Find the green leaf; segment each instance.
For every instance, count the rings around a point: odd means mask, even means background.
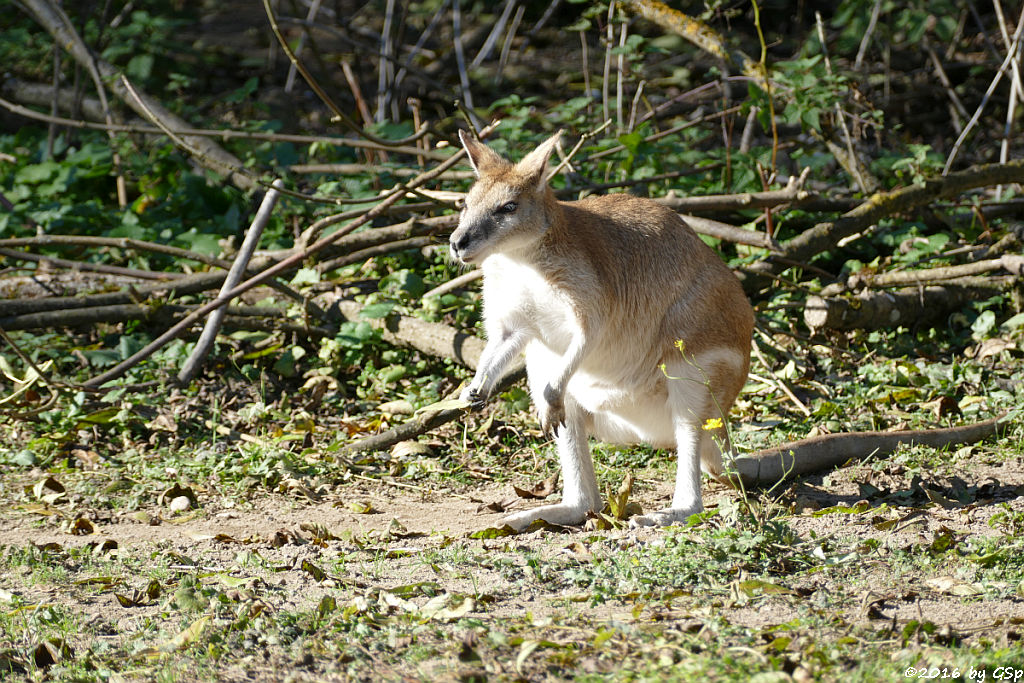
[[[362,308],[360,312],[360,317],[371,319],[380,319],[385,317],[392,312],[396,305],[394,302],[379,302],[381,303],[370,304]]]
[[[468,537],[475,539],[492,539],[516,535],[518,532],[512,527],[508,525],[504,525],[501,527],[490,527],[470,533]]]
[[[126,74],[131,77],[139,79],[145,79],[149,78],[152,72],[154,64],[154,58],[150,55],[143,54],[134,56],[130,59],[125,69]]]
[[[295,345],[288,348],[275,363],[273,367],[275,371],[286,377],[295,377],[298,373],[298,363],[307,353],[304,347]]]
[[[238,103],[243,102],[249,98],[258,89],[259,79],[256,77],[251,77],[238,89],[223,98],[224,101],[230,103]]]
[[[994,311],[985,309],[971,325],[972,332],[975,339],[982,339],[987,338],[996,326],[996,315]]]
[[[59,172],[61,167],[55,162],[51,161],[47,161],[39,164],[29,165],[18,170],[15,174],[14,179],[16,183],[38,183],[53,177]]]
[[[327,577],[327,573],[322,569],[308,560],[302,560],[300,568],[311,576],[315,581],[320,582],[324,581]]]
[[[300,268],[289,283],[293,285],[310,284],[315,284],[321,281],[320,273],[315,268]]]

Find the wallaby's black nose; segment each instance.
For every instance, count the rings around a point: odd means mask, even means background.
[[[468,244],[468,238],[466,234],[459,236],[453,234],[450,239],[450,247],[453,253],[457,255],[464,251]]]

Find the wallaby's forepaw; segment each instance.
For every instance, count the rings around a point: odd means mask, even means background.
[[[561,526],[575,526],[582,525],[587,519],[588,508],[584,505],[571,505],[563,503],[558,503],[524,511],[510,515],[500,520],[499,524],[510,526],[517,531],[522,531],[535,521],[539,519]]]
[[[539,418],[541,423],[542,431],[551,438],[556,437],[558,428],[565,424],[565,412],[563,396],[555,391],[550,384],[545,388],[544,395],[544,401],[546,405],[539,407]]]
[[[546,436],[553,438],[556,437],[558,428],[564,425],[565,421],[565,416],[564,407],[560,405],[554,406],[549,405],[547,410],[542,413],[540,417],[542,430]]]
[[[642,515],[637,515],[629,519],[629,527],[634,528],[656,526],[668,526],[674,524],[682,524],[686,522],[689,517],[702,511],[704,506],[698,505],[690,508],[669,508]]]
[[[481,393],[477,388],[471,386],[464,388],[460,395],[461,400],[469,402],[471,409],[478,410],[482,408],[486,401],[486,396]]]

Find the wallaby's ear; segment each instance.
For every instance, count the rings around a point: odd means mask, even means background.
[[[460,140],[468,155],[471,164],[478,177],[489,169],[507,163],[507,162],[489,147],[479,141],[471,135],[460,129],[459,134]]]
[[[531,184],[539,186],[547,180],[546,174],[548,161],[563,131],[559,130],[520,161],[517,168],[530,179]]]

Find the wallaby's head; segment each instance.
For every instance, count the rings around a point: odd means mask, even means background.
[[[454,258],[464,263],[478,263],[493,253],[514,251],[527,247],[542,237],[549,226],[546,211],[548,190],[546,173],[548,160],[560,136],[561,130],[539,146],[516,164],[509,162],[481,142],[460,131],[460,138],[478,178],[466,197],[458,226],[450,237],[450,249]]]

